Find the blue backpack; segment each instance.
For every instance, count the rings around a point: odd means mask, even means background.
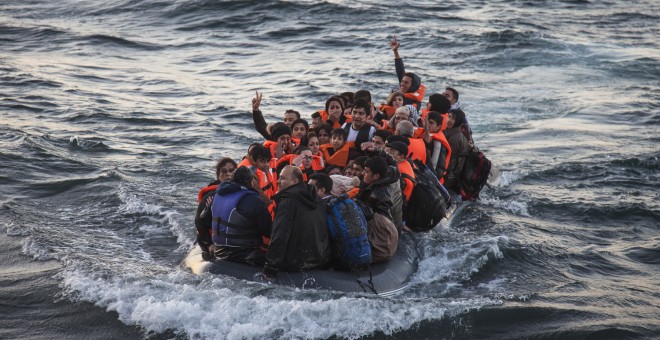
[[[333,247],[333,254],[341,266],[350,269],[368,265],[371,261],[371,247],[368,239],[367,230],[367,221],[361,207],[345,195],[330,199],[327,203],[328,209],[327,221],[328,231]]]

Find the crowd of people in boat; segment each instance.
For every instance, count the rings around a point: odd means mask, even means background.
[[[437,185],[450,190],[458,191],[466,154],[473,148],[472,134],[460,105],[459,92],[448,86],[443,92],[431,94],[425,103],[426,88],[417,74],[406,71],[399,53],[399,42],[395,39],[390,42],[394,57],[399,86],[382,105],[374,105],[370,91],[345,92],[328,98],[323,109],[313,113],[309,122],[293,109],[284,112],[281,123],[267,124],[261,110],[262,95],[258,91],[252,101],[252,112],[255,128],[264,138],[264,142],[250,145],[245,156],[238,163],[229,158],[221,158],[216,165],[216,180],[200,190],[195,220],[198,244],[207,260],[225,260],[263,267],[263,278],[277,277],[278,271],[301,271],[319,268],[349,269],[358,265],[386,261],[395,254],[401,233],[420,230],[406,216],[406,207],[421,199],[413,194],[421,173],[430,173]]]

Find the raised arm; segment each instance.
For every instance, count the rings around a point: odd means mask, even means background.
[[[396,39],[396,36],[393,36],[392,40],[390,42],[390,47],[392,50],[394,55],[395,63],[395,67],[397,75],[398,80],[401,81],[405,73],[405,68],[402,60],[399,54],[398,50],[400,46],[400,42]]]
[[[270,141],[271,136],[267,129],[267,124],[261,111],[260,110],[260,106],[262,98],[262,93],[256,91],[256,95],[252,100],[252,116],[256,131],[260,133],[263,137]]]

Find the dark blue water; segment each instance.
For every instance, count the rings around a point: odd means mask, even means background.
[[[206,338],[382,338],[385,334],[394,338],[658,338],[660,314],[660,4],[656,1],[426,1],[404,2],[358,1],[26,1],[6,0],[0,6],[0,339]],[[240,159],[251,142],[261,141],[251,123],[250,102],[255,90],[264,91],[263,109],[271,122],[291,107],[307,116],[322,107],[328,95],[368,88],[378,103],[397,85],[388,39],[395,33],[402,44],[400,51],[408,69],[421,75],[430,95],[450,85],[458,89],[477,143],[503,172],[501,184],[483,192],[481,201],[465,207],[449,225],[443,225],[423,237],[423,260],[410,288],[394,298],[299,290],[255,284],[220,276],[197,277],[178,265],[194,241],[193,217],[197,190],[212,180],[214,160],[224,155]]]

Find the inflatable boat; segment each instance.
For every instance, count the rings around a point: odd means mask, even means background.
[[[331,290],[349,293],[370,293],[385,296],[390,296],[406,289],[412,277],[417,270],[420,258],[418,242],[424,233],[410,233],[404,232],[401,236],[396,254],[385,263],[371,264],[367,270],[350,272],[331,270],[316,270],[300,272],[279,272],[277,277],[271,283],[303,289],[316,289]],[[203,259],[201,250],[196,244],[190,251],[182,263],[184,267],[189,268],[194,274],[201,275],[205,273],[225,275],[250,281],[263,282],[260,275],[263,268],[221,260],[207,261]],[[461,196],[453,192],[449,192],[452,198],[452,205],[447,209],[446,216],[438,225],[442,227],[447,227],[462,208],[469,203],[461,200]],[[499,170],[495,173],[491,172],[490,184],[496,184],[499,179]]]

